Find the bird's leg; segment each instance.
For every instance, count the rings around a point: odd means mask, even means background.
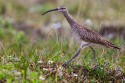
[[[90,46],[89,46],[93,52],[94,56],[94,61],[96,61],[96,51],[93,49],[95,48],[93,48]]]
[[[71,62],[74,58],[78,56],[81,50],[81,47],[74,56],[69,60],[65,63],[63,64],[67,64]]]
[[[87,44],[83,45],[82,43],[79,49],[75,55],[69,60],[65,63],[62,65],[64,66],[69,63],[75,58],[79,55],[80,52],[83,47],[89,45]]]

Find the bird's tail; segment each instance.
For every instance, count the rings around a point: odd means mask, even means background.
[[[120,47],[106,40],[102,40],[101,44],[105,46],[116,50],[120,50]]]

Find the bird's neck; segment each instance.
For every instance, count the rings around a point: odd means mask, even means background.
[[[68,13],[68,11],[64,12],[63,13],[63,14],[69,23],[71,27],[75,22],[76,24],[76,20]]]

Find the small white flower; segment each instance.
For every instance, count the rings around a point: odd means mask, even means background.
[[[40,61],[37,62],[40,63],[40,64],[44,62],[40,60]]]
[[[48,64],[52,64],[54,62],[52,61],[48,61]]]
[[[78,75],[77,73],[73,73],[73,74],[76,78]]]
[[[40,81],[41,80],[45,80],[45,76],[44,78],[41,74],[41,76],[39,76]]]
[[[100,68],[103,69],[103,67]]]
[[[60,77],[63,76],[63,67],[59,67],[58,70],[58,74]]]
[[[48,69],[47,68],[43,68],[43,70],[48,71]]]

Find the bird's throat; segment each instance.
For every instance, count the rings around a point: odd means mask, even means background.
[[[66,18],[70,25],[74,25],[72,24],[76,23],[76,20],[70,15],[68,11],[64,12],[63,13],[65,18]]]

